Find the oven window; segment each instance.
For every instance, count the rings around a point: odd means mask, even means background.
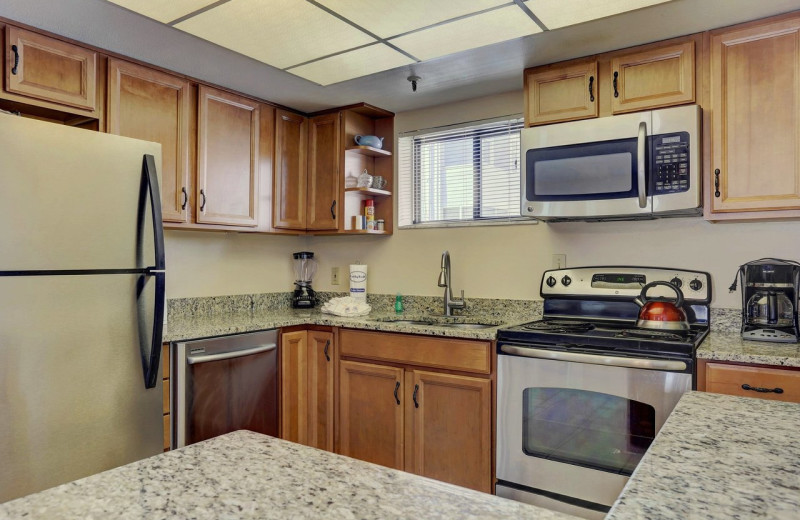
[[[552,388],[526,388],[523,393],[523,451],[527,455],[625,475],[631,474],[655,437],[655,408],[649,404],[608,394],[574,389]]]

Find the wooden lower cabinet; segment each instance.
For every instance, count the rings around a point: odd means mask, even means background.
[[[794,368],[776,368],[765,366],[728,363],[698,360],[698,390],[723,394],[800,403],[800,369]]]
[[[412,459],[406,463],[406,469],[417,474],[485,492],[491,493],[491,380],[474,377],[415,370],[410,374],[413,380],[412,405],[406,408],[411,412],[412,432]]]
[[[334,418],[334,364],[335,346],[333,333],[329,331],[309,330],[282,333],[281,339],[281,438],[333,452]]]
[[[339,334],[340,357],[338,391],[337,453],[486,492],[492,491],[492,384],[490,363],[491,342],[454,339],[342,329]],[[456,373],[439,354],[445,350],[459,371],[470,370],[478,374]],[[462,353],[473,360],[464,367]]]

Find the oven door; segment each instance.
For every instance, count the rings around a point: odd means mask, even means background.
[[[522,158],[521,192],[522,196],[522,215],[548,220],[566,218],[600,218],[604,217],[646,215],[652,213],[652,198],[648,196],[648,135],[652,133],[650,111],[593,120],[581,121],[524,129],[521,134]]]
[[[497,471],[498,484],[526,491],[532,498],[529,502],[536,503],[535,495],[592,510],[604,511],[613,504],[636,466],[682,395],[692,388],[691,366],[681,361],[654,361],[563,352],[502,343],[498,357]],[[654,366],[661,369],[633,368]]]

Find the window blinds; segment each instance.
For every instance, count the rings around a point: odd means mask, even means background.
[[[400,227],[439,222],[443,223],[473,221],[520,220],[520,130],[524,125],[521,117],[506,118],[500,121],[478,122],[456,127],[445,127],[402,134],[399,139],[398,154],[398,214]]]

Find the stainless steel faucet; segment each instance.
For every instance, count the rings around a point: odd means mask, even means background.
[[[451,279],[451,268],[449,251],[444,251],[442,255],[441,264],[441,270],[438,281],[438,287],[445,287],[443,302],[444,316],[452,316],[452,309],[464,309],[466,306],[464,295],[464,291],[462,290],[460,299],[454,299],[452,294]]]

